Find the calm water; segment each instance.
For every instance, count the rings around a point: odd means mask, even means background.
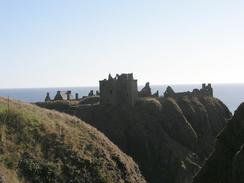
[[[27,102],[34,102],[43,101],[45,97],[47,92],[49,92],[52,99],[56,93],[57,90],[71,90],[73,94],[75,93],[79,93],[79,96],[86,96],[89,92],[91,90],[98,90],[98,87],[75,87],[73,88],[49,88],[27,89],[0,89],[0,96],[7,97],[9,96],[11,98],[21,100]],[[214,90],[214,96],[222,100],[228,107],[232,112],[238,107],[241,102],[244,102],[244,84],[216,84],[212,86]],[[200,85],[171,85],[175,91],[179,92],[186,91],[190,91],[195,88],[199,88],[202,86]],[[158,86],[154,85],[156,86],[151,86],[153,91],[159,90],[161,95],[164,92],[167,86],[166,85],[162,86]],[[143,88],[140,85],[139,89]]]

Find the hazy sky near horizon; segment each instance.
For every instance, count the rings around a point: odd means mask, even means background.
[[[98,85],[98,80],[106,78],[110,74],[133,72],[139,83],[143,84],[148,81],[153,84],[178,84],[210,82],[217,83],[244,83],[244,0],[238,0],[103,0],[0,0],[0,88],[49,87],[72,86],[91,86]]]

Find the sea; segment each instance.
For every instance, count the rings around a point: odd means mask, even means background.
[[[67,88],[69,87],[57,88],[34,88],[12,89],[0,89],[0,96],[3,97],[9,97],[9,98],[23,101],[29,103],[39,102],[44,101],[47,92],[51,93],[50,94],[50,97],[53,98],[58,90],[64,91],[69,90],[71,90],[73,94],[78,93],[80,97],[81,96],[87,96],[90,90],[94,90],[94,91],[98,90],[98,87],[93,86],[95,87],[73,87]],[[231,112],[234,112],[240,104],[240,103],[244,102],[244,84],[212,84],[213,89],[214,93],[214,97],[218,98],[222,101],[224,102]],[[200,89],[201,85],[194,84],[191,85],[169,85],[175,90],[173,91],[177,92],[191,91],[196,88]],[[165,90],[168,85],[152,85],[151,87],[153,92],[159,91],[160,95],[164,95],[163,94]],[[139,86],[138,88],[139,90],[144,86]]]

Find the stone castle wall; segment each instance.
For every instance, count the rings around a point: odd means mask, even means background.
[[[190,91],[184,92],[174,92],[174,91],[169,85],[167,88],[164,94],[164,97],[174,97],[178,98],[186,96],[206,96],[213,97],[213,89],[211,85],[212,84],[205,85],[207,84],[202,84],[202,88],[200,90],[198,89],[194,89],[191,93]]]
[[[135,103],[138,97],[137,84],[137,80],[134,80],[133,75],[134,74],[121,74],[123,75],[118,75],[114,78],[112,78],[110,74],[109,77],[110,78],[100,81],[100,103],[102,104],[121,105],[126,104],[124,105],[129,105],[133,106]]]

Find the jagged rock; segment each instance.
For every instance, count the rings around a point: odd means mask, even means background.
[[[205,163],[203,167],[198,173],[194,179],[194,183],[238,183],[244,181],[243,177],[244,163],[244,154],[243,150],[244,138],[244,103],[242,103],[235,112],[233,117],[227,124],[223,131],[218,135],[216,143],[214,149],[213,153],[211,155]]]
[[[89,94],[87,95],[90,96],[94,96],[94,94],[93,90],[90,90]]]
[[[48,92],[45,98],[45,102],[51,101],[50,95],[49,92]]]
[[[148,81],[143,89],[142,87],[142,89],[139,93],[139,96],[142,97],[147,97],[152,96],[150,85],[150,84]]]
[[[172,87],[168,86],[166,89],[166,91],[164,93],[164,97],[173,97],[175,94],[174,89],[173,91]]]
[[[155,97],[159,97],[159,91],[158,90],[152,95]]]

